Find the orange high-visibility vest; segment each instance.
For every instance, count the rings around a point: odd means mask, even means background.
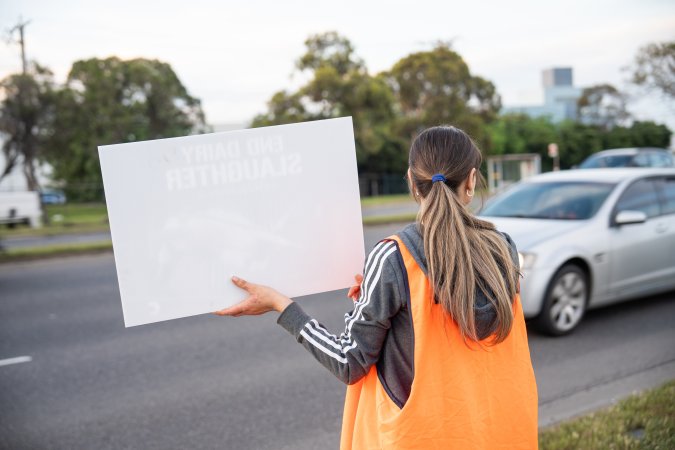
[[[410,293],[410,303],[414,333],[414,375],[410,395],[403,408],[399,408],[389,397],[378,378],[376,366],[372,366],[366,376],[347,388],[342,427],[341,449],[463,449],[536,449],[538,445],[537,428],[537,389],[529,352],[526,330],[519,295],[514,302],[514,322],[509,336],[499,344],[479,346],[475,343],[466,344],[462,338],[459,329],[440,304],[435,303],[428,279],[398,236],[391,236],[398,244],[407,271]]]

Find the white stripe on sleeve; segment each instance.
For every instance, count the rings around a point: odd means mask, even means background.
[[[347,359],[327,349],[314,340],[311,336],[306,333],[304,329],[300,333],[304,338],[318,349],[324,353],[342,363],[347,363]]]

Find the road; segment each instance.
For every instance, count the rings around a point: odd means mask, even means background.
[[[273,313],[257,318],[223,318],[207,315],[124,329],[112,254],[0,265],[0,449],[84,448],[111,449],[225,448],[230,449],[302,449],[337,448],[345,387],[320,366],[277,324]],[[530,344],[539,390],[543,424],[599,405],[644,386],[675,376],[675,292],[591,312],[575,334],[558,340],[530,333]],[[343,314],[351,307],[342,290],[298,299],[306,310],[334,331],[341,331]],[[366,228],[367,246],[399,228],[399,226]],[[2,360],[25,356],[31,361],[2,366]]]
[[[0,241],[0,245],[6,249],[30,248],[56,245],[73,244],[98,242],[111,240],[111,235],[109,231],[103,231],[101,232],[79,233],[44,236],[29,236],[5,238]]]
[[[410,200],[406,200],[389,204],[383,204],[379,205],[362,207],[362,217],[389,216],[405,215],[412,214],[416,214],[419,207],[411,197]],[[471,211],[478,211],[484,203],[488,201],[488,197],[482,198],[478,195],[472,201],[470,205]]]

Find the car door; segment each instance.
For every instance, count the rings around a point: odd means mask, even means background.
[[[667,250],[666,269],[667,270],[666,277],[671,282],[671,286],[675,289],[675,175],[663,177],[660,181],[658,185],[661,196],[661,207],[663,238],[665,239],[664,246]]]
[[[640,211],[646,213],[647,219],[644,223],[613,225],[609,228],[611,248],[610,259],[610,294],[617,298],[635,295],[652,291],[665,283],[668,256],[667,229],[667,221],[661,214],[655,179],[641,179],[634,182],[622,193],[615,206],[613,216],[620,211]]]

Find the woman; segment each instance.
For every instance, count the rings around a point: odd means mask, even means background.
[[[455,127],[445,126],[427,129],[416,138],[410,148],[408,178],[410,189],[420,206],[417,222],[377,244],[368,256],[363,275],[347,294],[355,300],[355,309],[346,316],[346,328],[340,336],[333,335],[303,311],[301,307],[273,289],[233,277],[233,282],[249,294],[248,299],[216,314],[235,316],[261,314],[275,309],[281,313],[277,322],[292,334],[311,354],[348,386],[344,409],[341,449],[421,448],[446,449],[537,448],[537,393],[518,290],[518,259],[515,245],[507,235],[496,231],[493,224],[474,217],[467,209],[475,191],[481,153],[468,135]]]

